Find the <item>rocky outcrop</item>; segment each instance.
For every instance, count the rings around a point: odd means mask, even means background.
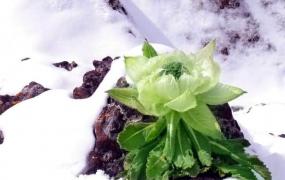
[[[34,97],[37,96],[46,91],[49,90],[49,89],[42,86],[42,85],[35,82],[31,82],[26,86],[17,94],[13,96],[9,95],[0,95],[0,115],[8,109],[13,106],[23,101]]]
[[[105,57],[102,61],[94,60],[93,63],[95,70],[90,71],[84,74],[83,78],[83,82],[81,86],[80,87],[76,87],[73,91],[73,97],[76,99],[82,99],[90,97],[95,91],[98,87],[101,82],[109,71],[111,67],[111,64],[113,60],[111,57]]]

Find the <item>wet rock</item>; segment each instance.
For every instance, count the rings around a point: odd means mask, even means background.
[[[63,62],[54,63],[52,64],[56,67],[63,68],[67,70],[67,71],[71,71],[72,69],[77,67],[78,65],[76,62],[72,61],[71,63],[67,61],[61,61]]]
[[[1,114],[14,105],[19,103],[23,101],[34,97],[39,95],[44,92],[48,90],[48,89],[42,86],[42,85],[35,82],[31,82],[20,91],[22,92],[20,92],[14,96],[6,95],[0,95],[0,114]]]
[[[90,97],[95,91],[110,69],[111,68],[111,64],[113,60],[111,57],[105,57],[102,61],[94,60],[93,63],[95,70],[90,71],[84,74],[83,78],[83,82],[81,86],[80,87],[76,87],[73,91],[73,97],[76,99],[82,99]]]

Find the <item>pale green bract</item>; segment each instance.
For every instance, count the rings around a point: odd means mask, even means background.
[[[216,62],[213,61],[213,55],[215,48],[215,42],[213,41],[197,53],[188,55],[181,51],[177,51],[170,53],[161,54],[150,58],[144,56],[130,57],[125,57],[125,62],[127,74],[131,79],[138,92],[138,100],[150,114],[158,116],[164,115],[172,110],[180,112],[184,112],[196,106],[197,105],[195,96],[205,93],[217,85],[220,74],[220,69]],[[171,74],[163,74],[163,68],[172,63],[180,63],[182,66],[181,75],[177,78]]]

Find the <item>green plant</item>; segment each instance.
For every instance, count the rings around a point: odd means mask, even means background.
[[[118,141],[121,147],[128,151],[125,161],[125,178],[130,180],[149,179],[158,180],[173,177],[189,176],[194,177],[209,170],[211,170],[219,173],[221,177],[228,175],[242,179],[248,179],[252,180],[257,179],[255,174],[258,174],[265,179],[271,179],[271,174],[262,162],[256,156],[251,156],[244,151],[244,140],[231,140],[224,137],[218,124],[214,116],[207,105],[216,105],[225,103],[236,98],[245,92],[238,88],[219,83],[220,68],[213,60],[213,55],[215,48],[215,42],[211,42],[197,53],[188,55],[180,51],[176,51],[171,53],[158,54],[152,46],[146,42],[143,47],[143,56],[129,57],[125,57],[125,63],[127,74],[133,82],[131,87],[127,88],[115,88],[108,91],[109,95],[113,98],[126,105],[137,110],[146,115],[151,115],[156,117],[156,121],[149,123],[138,122],[128,124],[118,137]]]

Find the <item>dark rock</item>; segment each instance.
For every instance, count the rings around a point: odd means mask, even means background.
[[[45,88],[41,85],[35,82],[31,82],[31,83],[23,88],[20,93],[16,94],[15,96],[5,95],[0,95],[0,115],[7,110],[13,106],[23,101],[34,97],[37,96],[46,91],[50,89]],[[2,144],[4,140],[4,136],[1,130],[0,131],[0,144]]]
[[[108,97],[107,104],[103,109],[98,118],[95,122],[93,129],[94,129],[94,135],[96,139],[94,149],[90,153],[88,159],[87,167],[84,172],[86,174],[90,174],[94,173],[99,169],[104,170],[105,173],[113,177],[119,173],[123,171],[123,167],[124,157],[125,151],[121,150],[119,145],[117,142],[117,137],[118,133],[122,131],[124,127],[125,123],[132,121],[147,121],[152,118],[144,116],[137,111],[126,106]],[[126,78],[120,78],[117,82],[117,87],[125,87],[129,86],[125,79]]]
[[[229,105],[228,104],[224,104],[224,105],[213,106],[209,106],[211,110],[217,119],[222,131],[226,138],[231,139],[240,138],[244,138],[244,136],[237,122],[233,117],[231,109]]]
[[[48,89],[39,84],[35,82],[31,82],[31,83],[23,88],[20,93],[16,94],[15,96],[5,95],[0,95],[0,114],[1,114],[14,105],[19,103],[23,101],[34,97],[48,90]]]
[[[219,6],[220,9],[227,9],[225,8],[231,9],[235,9],[239,7],[240,7],[240,0],[216,0],[216,2]]]
[[[109,5],[112,9],[117,11],[125,15],[127,15],[127,12],[123,6],[120,2],[119,0],[107,0],[107,1]]]
[[[280,134],[279,137],[284,138],[285,138],[285,134]]]
[[[244,107],[242,106],[232,106],[231,108],[233,112],[236,112],[244,110]]]
[[[17,102],[17,103],[23,101],[37,96],[48,90],[49,90],[49,89],[42,86],[42,85],[35,82],[30,82],[29,85],[25,86],[20,93],[19,93],[15,96],[13,100]]]
[[[70,63],[67,61],[61,61],[63,62],[54,63],[52,64],[56,67],[63,68],[67,70],[67,71],[71,71],[72,69],[77,67],[79,65],[77,63],[73,61]]]
[[[2,131],[0,129],[0,143],[1,145],[4,141],[4,136]]]
[[[222,54],[228,56],[229,55],[229,51],[227,47],[224,47],[221,51]]]
[[[251,43],[255,43],[259,41],[260,40],[260,36],[257,34],[255,35],[254,35],[248,39],[248,42]]]
[[[83,83],[80,87],[76,87],[73,91],[73,97],[76,99],[82,99],[90,97],[95,91],[110,69],[111,68],[111,64],[113,60],[111,57],[105,57],[102,61],[94,60],[93,63],[95,70],[90,71],[84,74],[83,79]]]
[[[235,44],[241,39],[240,35],[238,33],[232,32],[228,34],[230,40],[229,41],[230,43]]]
[[[25,58],[21,59],[21,61],[26,61],[32,59],[28,57]]]
[[[13,102],[13,97],[15,96],[5,95],[0,95],[0,115],[8,109],[14,105]]]
[[[126,122],[134,120],[142,120],[143,116],[136,111],[129,108],[118,103],[113,100],[109,100],[111,103],[106,106],[101,113],[94,126],[94,134],[96,139],[94,148],[89,155],[88,160],[88,164],[87,168],[84,173],[89,174],[95,173],[99,169],[104,170],[105,173],[113,177],[117,175],[118,173],[123,171],[123,165],[124,151],[120,149],[120,147],[117,141],[117,137],[118,133],[122,131]]]

